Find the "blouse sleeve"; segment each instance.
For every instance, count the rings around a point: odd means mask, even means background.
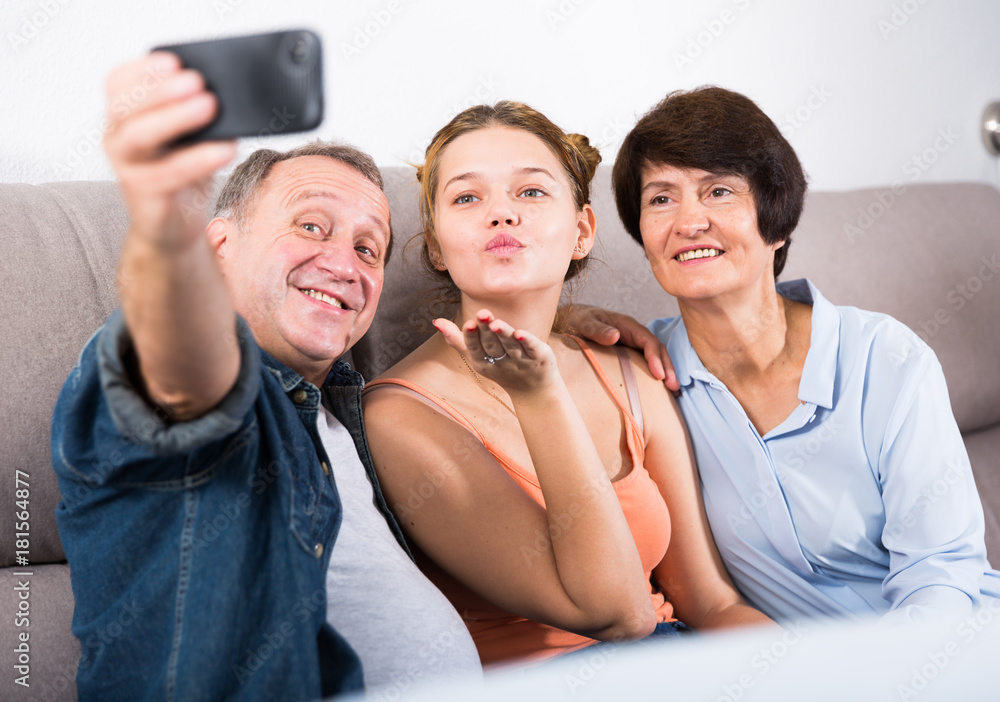
[[[943,372],[932,350],[914,335],[906,350],[880,356],[897,366],[896,377],[901,380],[889,410],[877,466],[885,514],[882,541],[890,556],[890,572],[883,582],[883,595],[891,605],[889,617],[916,620],[942,614],[965,614],[980,603],[980,580],[989,567],[985,551],[983,510],[965,446],[954,417]],[[877,368],[872,368],[868,381],[877,384]]]

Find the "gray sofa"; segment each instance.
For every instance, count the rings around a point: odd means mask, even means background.
[[[5,502],[0,512],[0,606],[5,623],[0,629],[0,699],[75,700],[74,678],[80,647],[70,632],[73,596],[53,513],[60,497],[50,462],[50,416],[58,391],[86,340],[116,306],[115,267],[128,219],[113,182],[68,182],[40,185],[0,184],[0,224],[2,228],[0,368],[0,495]],[[1000,194],[988,185],[957,183],[809,194],[801,225],[794,235],[784,279],[809,276],[832,302],[888,312],[919,332],[937,352],[948,380],[953,409],[966,440],[986,514],[987,543],[993,564],[1000,564]],[[385,369],[430,334],[429,318],[441,311],[427,295],[430,284],[420,272],[415,247],[405,242],[418,231],[412,168],[386,169],[397,247],[373,328],[352,352],[354,364],[367,378]],[[676,304],[657,286],[638,247],[624,234],[614,211],[607,168],[600,169],[595,194],[599,240],[595,264],[568,294],[574,301],[596,303],[630,313],[643,321],[676,312]],[[17,564],[16,478],[27,482],[28,534],[28,567]],[[30,688],[17,687],[18,634],[27,632]],[[27,617],[29,627],[12,626],[11,614],[19,611]]]

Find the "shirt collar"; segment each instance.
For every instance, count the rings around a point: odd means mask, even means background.
[[[840,338],[839,315],[834,307],[807,278],[777,283],[776,289],[783,297],[812,305],[812,318],[810,344],[799,387],[799,400],[829,409],[832,408]],[[682,318],[678,316],[669,320],[666,326],[675,325],[675,331],[669,335],[668,352],[680,385],[687,388],[694,380],[710,383],[720,382],[704,366],[691,344]]]
[[[286,393],[301,385],[311,385],[305,378],[279,361],[263,349],[260,349],[261,356],[263,364],[273,373]],[[363,381],[360,375],[349,366],[346,362],[338,360],[332,367],[325,381],[324,386],[336,385],[340,386],[349,385],[363,385]]]
[[[707,371],[690,342],[682,316],[678,316],[669,320],[667,326],[674,326],[675,331],[668,336],[667,350],[680,385],[684,387],[691,385],[694,380],[700,380],[704,382],[712,382],[716,380],[712,374]]]
[[[840,335],[839,313],[833,304],[829,302],[809,280],[803,278],[777,284],[777,289],[780,294],[788,299],[812,305],[810,346],[803,369],[799,387],[799,400],[829,409],[833,408],[833,396],[837,373],[837,360],[839,351]]]

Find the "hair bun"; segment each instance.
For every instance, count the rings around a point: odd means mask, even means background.
[[[591,145],[589,138],[581,134],[572,133],[565,135],[568,141],[577,153],[584,168],[586,179],[588,183],[592,180],[602,159],[599,149]]]

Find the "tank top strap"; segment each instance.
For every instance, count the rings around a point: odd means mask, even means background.
[[[401,387],[415,394],[428,404],[446,413],[455,421],[473,434],[485,445],[489,446],[489,443],[470,420],[446,401],[423,387],[404,379],[398,378],[383,378],[368,382],[362,392],[363,396],[372,390],[380,387],[393,386]]]
[[[544,506],[544,501],[537,479],[526,471],[500,447],[485,437],[472,422],[445,400],[423,387],[405,379],[397,378],[382,378],[367,383],[362,394],[385,387],[397,387],[408,391],[430,406],[443,412],[476,437],[496,460],[527,493]]]
[[[634,467],[643,464],[644,454],[644,440],[642,430],[631,410],[624,402],[590,347],[581,338],[571,335],[565,335],[578,344],[594,371],[599,380],[622,414],[626,424],[626,441],[631,454]],[[627,356],[623,359],[619,356],[620,360],[629,362],[629,371],[633,370]],[[634,404],[639,405],[637,396]],[[630,403],[633,395],[629,392]]]

